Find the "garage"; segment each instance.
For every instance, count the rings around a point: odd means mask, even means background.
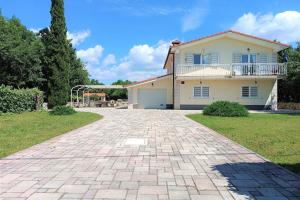
[[[138,108],[151,109],[164,109],[166,108],[167,100],[167,89],[157,89],[145,88],[142,88],[138,89]]]

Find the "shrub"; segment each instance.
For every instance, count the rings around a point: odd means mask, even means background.
[[[0,112],[5,113],[21,113],[21,112],[37,110],[41,108],[42,108],[43,100],[43,92],[37,89],[38,88],[28,89],[14,89],[10,87],[2,85],[0,87]]]
[[[55,115],[70,115],[76,113],[76,112],[72,107],[68,106],[55,106],[50,112],[50,114]]]
[[[217,101],[206,107],[203,112],[204,115],[218,116],[227,117],[235,117],[248,116],[248,110],[243,106],[238,103],[226,101]]]

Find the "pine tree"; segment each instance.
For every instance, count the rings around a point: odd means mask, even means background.
[[[64,14],[64,0],[52,0],[51,11],[50,11],[52,19],[51,20],[50,33],[50,37],[51,43],[46,49],[49,54],[49,78],[48,84],[49,91],[48,102],[50,108],[59,105],[64,105],[68,102],[70,86],[69,88],[70,65],[68,49],[67,32],[66,24]]]

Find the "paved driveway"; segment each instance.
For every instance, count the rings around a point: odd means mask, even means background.
[[[184,117],[185,111],[90,109],[92,111],[104,115],[104,119],[13,155],[0,160],[0,199],[37,199],[41,200],[52,199],[189,199],[197,200],[244,199],[276,200],[299,199],[300,178],[273,164],[265,161],[263,158],[204,127]]]

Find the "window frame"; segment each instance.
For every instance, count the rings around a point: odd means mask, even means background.
[[[241,98],[247,98],[245,99],[253,98],[251,99],[258,98],[259,94],[258,96],[258,90],[259,92],[258,87],[258,86],[249,85],[247,86],[241,86],[241,91],[240,95],[241,93]],[[244,87],[248,87],[248,96],[243,96],[243,89]],[[252,96],[251,93],[251,88],[256,88],[256,96]]]
[[[192,90],[193,98],[200,99],[209,99],[211,96],[210,86],[202,85],[204,86],[201,85],[199,86],[193,86]],[[195,96],[195,89],[196,87],[200,87],[201,89],[201,96]],[[203,96],[203,87],[207,87],[208,89],[208,96]]]

